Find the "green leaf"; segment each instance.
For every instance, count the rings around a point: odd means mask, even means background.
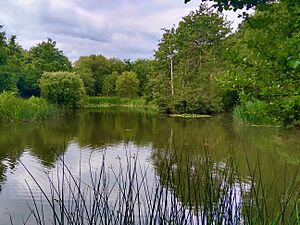
[[[289,67],[293,69],[295,69],[300,65],[300,61],[299,60],[291,59],[293,60],[289,60],[287,64],[288,66]]]

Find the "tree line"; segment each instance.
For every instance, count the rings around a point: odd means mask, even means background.
[[[234,115],[244,120],[252,122],[287,124],[299,124],[300,116],[300,83],[300,7],[287,1],[280,1],[257,6],[253,15],[248,15],[240,25],[237,31],[233,32],[230,28],[230,24],[220,13],[204,4],[200,5],[198,10],[193,11],[182,19],[177,26],[165,29],[154,55],[154,59],[122,60],[115,58],[107,58],[102,55],[81,56],[73,65],[67,57],[56,46],[55,41],[49,39],[25,51],[16,41],[16,36],[6,38],[4,30],[0,34],[0,91],[13,91],[24,97],[45,95],[55,103],[62,102],[63,91],[72,89],[72,85],[77,85],[79,91],[73,94],[80,96],[106,96],[143,97],[146,101],[155,103],[162,111],[170,113],[186,113],[209,114],[227,111],[234,111]],[[79,106],[76,102],[68,105]],[[58,85],[54,89],[51,85]]]

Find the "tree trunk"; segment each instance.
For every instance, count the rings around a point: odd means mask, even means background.
[[[170,59],[170,76],[171,90],[171,95],[174,96],[174,90],[173,75],[173,56],[171,56]]]

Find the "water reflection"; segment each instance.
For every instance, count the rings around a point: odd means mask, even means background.
[[[40,124],[0,125],[0,191],[0,217],[9,210],[9,206],[17,211],[26,205],[15,207],[24,199],[29,199],[23,180],[28,176],[18,163],[18,159],[28,162],[37,177],[43,176],[38,171],[55,169],[58,158],[64,154],[69,157],[69,162],[74,162],[79,160],[81,152],[87,155],[92,151],[102,151],[107,147],[111,153],[111,160],[130,143],[138,149],[143,149],[140,154],[145,162],[150,162],[160,178],[160,182],[164,186],[170,172],[177,175],[172,184],[177,192],[177,196],[183,204],[193,203],[193,207],[198,204],[195,198],[205,197],[199,190],[205,190],[210,186],[212,190],[237,191],[237,198],[241,198],[243,189],[248,189],[257,182],[249,179],[249,171],[260,172],[266,188],[275,186],[276,192],[284,192],[283,181],[291,179],[300,161],[300,130],[244,126],[232,123],[230,116],[218,116],[208,119],[191,119],[171,118],[145,111],[140,112],[107,109],[100,112],[83,112],[71,113],[63,119],[50,121]],[[210,200],[218,204],[225,201],[215,194]],[[166,158],[172,159],[171,171],[165,170]],[[236,188],[236,178],[242,181],[243,187]],[[20,193],[13,197],[8,194],[9,190]],[[209,167],[212,173],[204,173],[204,167]],[[205,177],[206,183],[200,183],[199,177]],[[234,156],[235,166],[229,163]],[[234,172],[233,167],[238,168],[238,176]],[[230,178],[224,182],[225,170],[228,175],[225,179]],[[261,170],[257,171],[258,165]],[[84,164],[83,168],[89,166]],[[206,162],[205,159],[212,159]]]

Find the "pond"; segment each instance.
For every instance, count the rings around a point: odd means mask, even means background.
[[[247,193],[255,183],[263,184],[264,190],[270,190],[266,207],[272,208],[277,196],[283,196],[290,181],[299,182],[300,176],[295,175],[300,162],[300,130],[269,127],[257,127],[238,124],[228,115],[218,115],[211,118],[192,119],[174,118],[154,113],[150,111],[111,108],[95,111],[81,111],[68,114],[65,118],[53,120],[38,124],[0,125],[0,225],[10,224],[10,216],[15,224],[22,224],[28,219],[27,225],[33,223],[34,217],[30,212],[34,207],[32,196],[35,196],[38,205],[48,205],[46,200],[42,200],[40,190],[34,180],[43,187],[46,193],[50,193],[49,177],[55,184],[59,179],[59,172],[62,167],[62,159],[72,174],[80,174],[83,181],[88,180],[94,170],[100,172],[103,158],[108,168],[119,169],[137,158],[139,173],[138,177],[142,177],[143,171],[147,171],[147,178],[151,184],[157,182],[162,186],[167,187],[171,185],[177,204],[189,206],[192,202],[194,208],[197,203],[194,199],[197,194],[204,192],[199,187],[209,186],[214,188],[214,180],[218,180],[216,173],[222,171],[234,171],[235,176],[243,185],[234,190],[239,193],[241,188]],[[207,165],[212,165],[212,169],[209,174],[202,173],[210,182],[197,186],[191,182],[203,169],[203,159],[211,160]],[[45,206],[44,211],[46,224],[50,224],[51,210]],[[176,171],[176,179],[168,184],[167,171]],[[166,170],[165,158],[172,158],[171,165],[172,170]],[[223,180],[218,187],[222,189],[225,184]],[[245,195],[237,194],[237,198],[241,198]],[[192,197],[184,193],[194,193]],[[220,204],[220,198],[214,203]],[[237,201],[245,204],[241,199]],[[29,171],[34,178],[30,176]]]

